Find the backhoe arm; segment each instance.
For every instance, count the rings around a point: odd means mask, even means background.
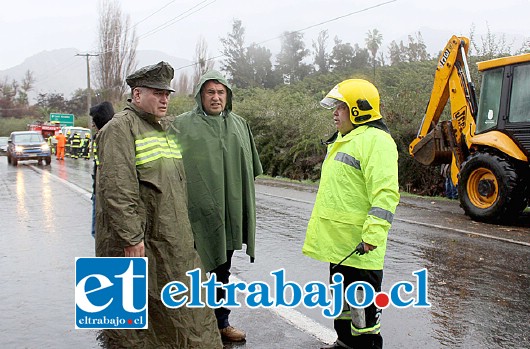
[[[416,138],[410,143],[409,152],[419,162],[426,165],[434,165],[446,163],[453,163],[453,169],[458,170],[465,157],[468,148],[466,143],[475,130],[474,123],[474,115],[476,114],[477,106],[474,87],[471,81],[466,59],[469,46],[469,38],[453,36],[446,45],[439,58],[430,99]],[[449,99],[451,104],[451,122],[444,122],[439,124],[440,117]]]

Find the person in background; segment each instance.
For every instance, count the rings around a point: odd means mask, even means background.
[[[82,140],[82,144],[81,148],[80,157],[82,157],[86,159],[84,160],[89,160],[90,158],[90,152],[91,144],[90,133],[87,132],[85,135],[84,139]]]
[[[334,109],[333,117],[337,130],[334,139],[329,140],[327,154],[322,166],[321,178],[315,204],[308,225],[302,253],[312,258],[330,263],[330,283],[335,274],[342,274],[344,290],[350,284],[360,281],[370,283],[377,293],[381,291],[384,259],[387,246],[387,237],[399,199],[398,172],[398,154],[396,145],[383,121],[379,108],[380,102],[378,90],[368,80],[350,79],[337,84],[320,103],[325,108]],[[373,304],[363,309],[352,308],[344,301],[343,311],[334,321],[334,328],[338,337],[335,343],[323,348],[353,348],[357,349],[382,348],[383,339],[380,333],[380,322],[381,310]]]
[[[79,157],[81,146],[81,144],[82,140],[80,135],[78,132],[74,132],[73,136],[71,140],[71,158],[78,159]]]
[[[206,270],[215,275],[218,281],[225,284],[229,281],[233,251],[242,249],[242,244],[246,244],[246,251],[253,263],[255,251],[256,209],[254,179],[263,171],[249,125],[246,121],[232,111],[232,90],[224,77],[216,71],[210,71],[203,75],[197,85],[195,97],[196,105],[194,109],[175,118],[168,130],[168,134],[173,134],[182,148],[182,154],[188,184],[189,214],[195,239],[195,244]],[[246,333],[230,325],[229,318],[230,310],[222,307],[215,309],[217,324],[224,341],[239,342],[246,340]],[[217,288],[217,300],[226,298],[223,289]]]
[[[109,101],[105,101],[91,107],[89,113],[92,119],[93,125],[96,131],[93,137],[92,145],[93,149],[94,157],[93,172],[92,176],[93,182],[93,191],[91,199],[93,204],[92,217],[92,224],[91,233],[94,238],[95,234],[95,226],[96,216],[95,212],[96,184],[96,178],[98,165],[97,152],[97,145],[95,139],[98,133],[107,123],[107,122],[111,120],[114,114],[114,110],[112,105]],[[89,137],[89,133],[85,134]]]
[[[207,307],[190,307],[168,308],[161,300],[161,291],[168,282],[181,282],[188,290],[192,288],[186,272],[197,269],[202,270],[201,279],[207,280],[199,256],[194,247],[193,235],[188,217],[186,181],[180,150],[174,139],[170,139],[160,124],[160,119],[166,115],[170,93],[174,91],[170,85],[174,72],[173,68],[165,62],[143,67],[127,77],[126,81],[131,89],[131,97],[123,111],[116,114],[99,132],[97,139],[99,167],[96,178],[96,257],[148,257],[148,315],[149,321],[147,330],[121,330],[107,329],[102,332],[102,338],[107,348],[174,348],[221,349],[222,345],[213,310]],[[201,288],[202,300],[206,298],[205,290]]]
[[[56,155],[56,140],[55,135],[51,135],[47,138],[47,142],[52,154],[52,155]]]
[[[60,129],[55,137],[57,142],[57,148],[56,159],[59,160],[64,160],[65,152],[65,147],[67,142],[67,138],[66,137],[62,132]]]
[[[457,186],[454,185],[452,180],[451,177],[451,164],[442,164],[441,167],[441,174],[444,179],[444,190],[445,196],[449,199],[458,199],[458,190]]]
[[[65,154],[65,155],[69,157],[71,156],[72,148],[72,143],[73,135],[69,129],[66,134]]]

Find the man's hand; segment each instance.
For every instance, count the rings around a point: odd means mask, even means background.
[[[371,251],[377,248],[377,246],[371,245],[367,243],[363,242],[362,242],[358,244],[354,252],[355,254],[362,255]]]
[[[133,246],[128,246],[124,248],[124,251],[125,257],[145,257],[145,252],[144,241],[142,240],[141,242]]]

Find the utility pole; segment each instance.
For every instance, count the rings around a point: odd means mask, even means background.
[[[93,56],[91,57],[99,56],[99,54],[91,54],[88,53],[84,54],[76,54],[76,56],[82,56],[86,57],[87,75],[87,105],[88,127],[91,131],[91,135],[92,133],[92,119],[90,115],[91,101],[91,91],[90,78],[90,74],[89,57]]]

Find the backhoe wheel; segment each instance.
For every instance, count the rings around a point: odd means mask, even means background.
[[[526,194],[527,186],[522,168],[517,168],[515,164],[508,160],[498,156],[487,153],[475,153],[466,161],[462,165],[462,170],[460,171],[458,188],[461,205],[467,215],[475,220],[496,223],[505,222],[518,216],[526,206]]]

